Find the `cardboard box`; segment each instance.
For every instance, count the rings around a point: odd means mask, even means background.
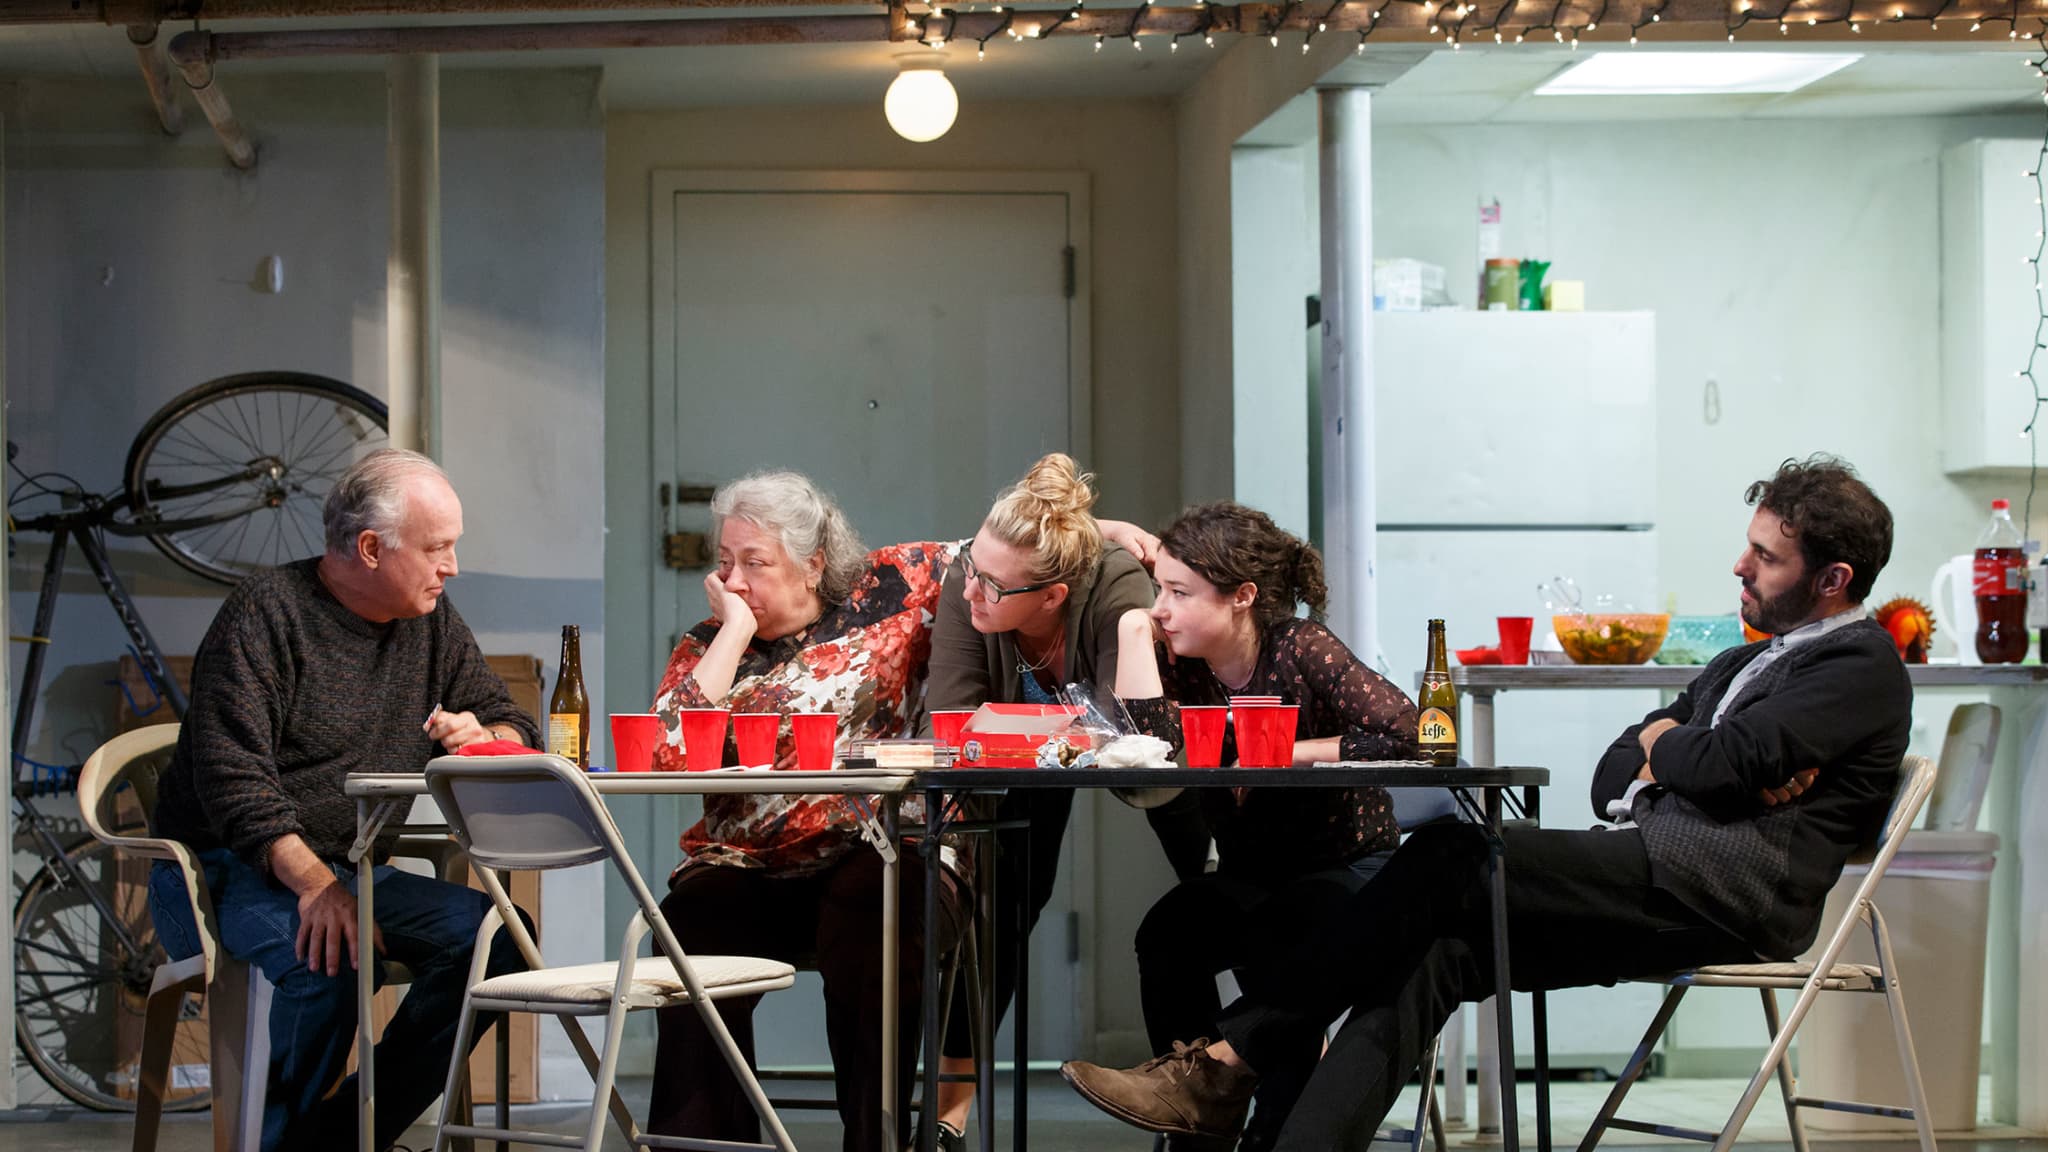
[[[1028,768],[1037,766],[1040,747],[1052,741],[1061,741],[1081,751],[1095,747],[1091,735],[1072,727],[1080,709],[1062,705],[985,703],[972,716],[962,733],[961,755],[953,765],[959,768]]]

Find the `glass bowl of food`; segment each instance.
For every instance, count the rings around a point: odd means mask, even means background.
[[[1645,663],[1657,654],[1667,635],[1671,618],[1669,613],[1589,613],[1581,615],[1557,615],[1553,617],[1553,627],[1561,647],[1573,663],[1585,665],[1628,665]]]
[[[1705,665],[1723,650],[1744,644],[1741,622],[1734,613],[1717,616],[1677,616],[1672,618],[1665,642],[1656,655],[1656,661],[1661,665]]]

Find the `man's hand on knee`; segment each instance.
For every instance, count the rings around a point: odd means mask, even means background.
[[[324,861],[320,860],[299,836],[291,833],[272,842],[268,854],[272,874],[298,896],[299,922],[295,940],[295,957],[317,974],[340,976],[344,955],[351,970],[356,967],[358,910],[355,896],[341,883]],[[381,930],[373,927],[375,948],[383,952]]]
[[[299,897],[299,924],[295,947],[296,955],[313,972],[332,976],[341,975],[344,956],[350,969],[357,968],[357,898],[331,875],[325,885]],[[375,947],[383,952],[381,929],[373,929]]]

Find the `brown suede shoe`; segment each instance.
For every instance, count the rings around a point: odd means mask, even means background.
[[[1231,1066],[1206,1054],[1207,1038],[1188,1044],[1175,1042],[1174,1051],[1130,1070],[1116,1070],[1076,1061],[1062,1064],[1061,1074],[1079,1093],[1103,1111],[1141,1129],[1162,1133],[1234,1138],[1243,1127],[1257,1078],[1250,1070]]]

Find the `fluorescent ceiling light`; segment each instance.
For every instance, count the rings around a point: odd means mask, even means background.
[[[1627,52],[1598,52],[1536,88],[1535,95],[1699,95],[1793,92],[1859,60],[1860,54],[1716,51],[1698,52]]]

